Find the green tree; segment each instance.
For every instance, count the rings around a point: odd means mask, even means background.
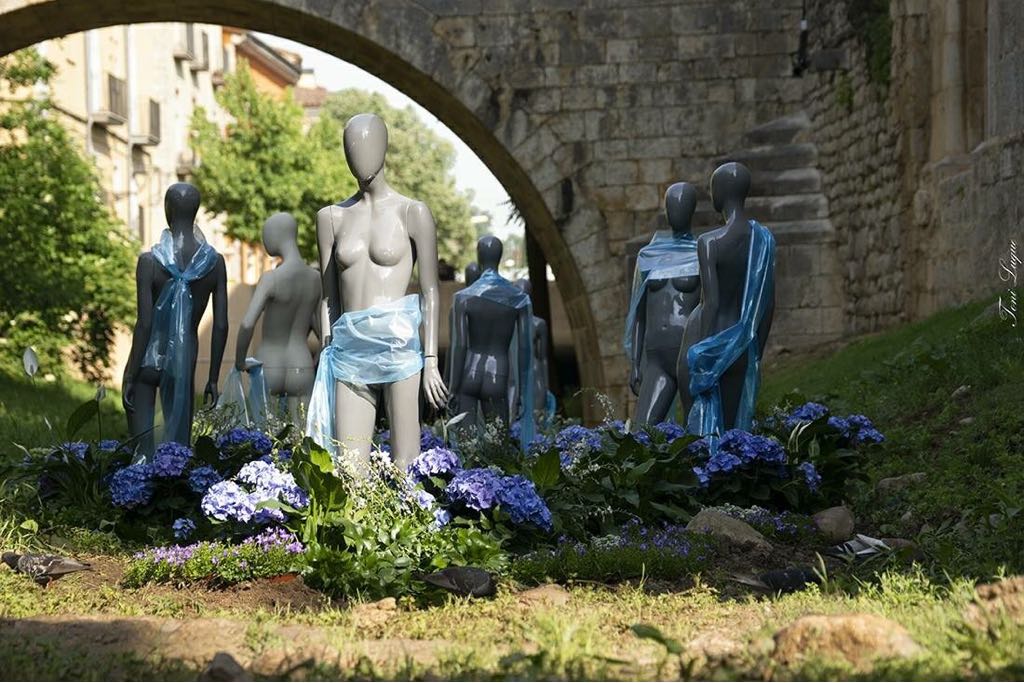
[[[402,194],[422,201],[430,207],[437,226],[439,257],[459,269],[474,258],[475,233],[470,221],[472,214],[472,195],[456,188],[453,172],[455,153],[453,146],[428,128],[411,107],[401,109],[391,106],[381,94],[354,89],[347,89],[330,94],[322,110],[322,118],[334,119],[341,126],[358,113],[376,113],[387,123],[389,146],[386,161],[386,173],[389,184]]]
[[[19,364],[23,346],[34,345],[47,371],[60,374],[62,352],[70,350],[72,359],[89,378],[100,379],[106,374],[116,325],[128,323],[134,314],[133,262],[137,247],[100,197],[104,196],[93,166],[79,151],[80,146],[58,122],[51,100],[32,96],[31,87],[52,78],[55,68],[31,48],[0,58],[0,86],[9,95],[0,106],[0,255],[0,340],[3,344],[3,365]]]
[[[217,95],[218,104],[233,118],[223,133],[202,108],[197,108],[192,119],[192,145],[199,159],[193,180],[200,190],[205,208],[226,215],[226,233],[234,238],[251,243],[260,242],[263,222],[275,212],[286,211],[294,215],[299,224],[299,245],[307,259],[314,257],[316,246],[314,219],[317,211],[326,204],[334,202],[355,190],[355,181],[348,176],[339,155],[330,151],[340,149],[341,130],[333,120],[323,118],[304,133],[302,108],[290,99],[280,100],[258,90],[247,66],[241,64],[238,70],[228,75]]]

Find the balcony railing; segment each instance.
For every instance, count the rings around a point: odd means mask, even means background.
[[[148,102],[148,128],[142,133],[133,135],[131,141],[134,145],[147,146],[156,145],[160,143],[161,137],[161,110],[160,103],[151,99]]]
[[[107,94],[105,106],[92,113],[92,118],[95,123],[108,126],[124,124],[128,113],[127,100],[127,87],[124,80],[108,73],[107,80]]]
[[[199,54],[193,58],[190,68],[193,72],[205,70],[209,69],[210,65],[210,56],[209,35],[204,32],[200,32],[200,50]]]
[[[195,47],[195,42],[194,27],[192,23],[186,23],[184,27],[184,35],[182,40],[175,46],[173,55],[175,59],[188,60],[193,60],[196,54]]]

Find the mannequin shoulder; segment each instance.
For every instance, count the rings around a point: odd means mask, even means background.
[[[433,216],[428,206],[422,201],[415,199],[406,198],[405,215],[411,226],[416,226],[433,225]]]

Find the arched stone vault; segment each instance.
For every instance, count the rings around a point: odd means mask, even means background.
[[[755,124],[786,113],[799,103],[800,92],[790,76],[789,53],[795,49],[800,0],[369,0],[0,0],[0,54],[65,34],[108,25],[157,21],[194,21],[239,26],[293,39],[350,61],[403,90],[439,118],[472,147],[505,186],[553,268],[570,321],[583,384],[611,395],[614,405],[625,406],[627,373],[620,343],[627,284],[625,254],[627,242],[655,227],[662,193],[669,183],[683,179],[705,186],[710,165]]]

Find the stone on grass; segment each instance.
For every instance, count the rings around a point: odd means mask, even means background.
[[[951,395],[951,399],[955,400],[959,400],[965,398],[970,391],[971,387],[970,385],[960,385],[957,389],[953,391]]]
[[[570,601],[570,592],[558,584],[545,584],[524,591],[518,594],[517,598],[521,602],[530,605],[564,606]]]
[[[231,654],[222,651],[215,654],[210,662],[199,677],[199,681],[249,681],[253,679],[247,672],[235,659]]]
[[[964,612],[964,621],[977,629],[985,630],[992,626],[997,626],[1005,620],[1018,625],[1024,625],[1024,576],[1018,575],[993,583],[976,586],[976,595]]]
[[[876,660],[913,657],[921,653],[922,649],[901,624],[886,618],[870,614],[846,614],[842,615],[810,615],[802,617],[776,633],[774,637],[775,644],[773,659],[780,664],[791,666],[806,660],[820,660],[846,663],[856,670],[867,671]]]
[[[717,668],[729,664],[740,657],[749,648],[744,643],[727,637],[719,633],[709,633],[699,636],[685,645],[683,655],[683,660],[687,661],[692,672],[711,667]]]
[[[891,495],[923,482],[927,477],[926,472],[916,472],[899,476],[883,478],[876,483],[876,490],[879,494],[886,495]]]
[[[821,536],[829,543],[843,543],[853,537],[855,526],[854,517],[851,510],[845,506],[837,506],[817,512],[812,518]]]
[[[692,532],[709,534],[716,538],[724,539],[730,544],[767,553],[771,553],[772,547],[762,534],[745,522],[718,511],[709,509],[703,509],[688,522],[686,529]]]

